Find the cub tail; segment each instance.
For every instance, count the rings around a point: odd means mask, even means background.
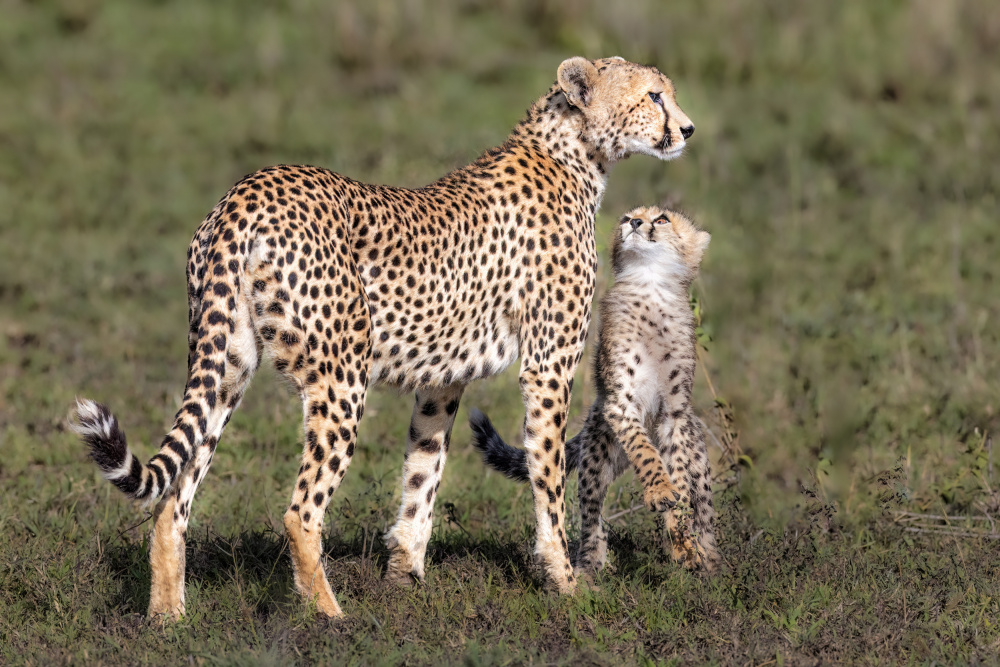
[[[473,436],[473,445],[480,453],[487,466],[516,481],[523,482],[529,481],[529,476],[526,451],[507,444],[501,437],[488,417],[476,408],[470,410],[469,421]],[[582,447],[579,434],[566,442],[565,454],[567,474],[578,466]]]

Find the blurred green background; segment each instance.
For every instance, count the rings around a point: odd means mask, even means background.
[[[996,655],[1000,551],[969,522],[966,538],[903,532],[898,512],[995,518],[1000,510],[1000,453],[991,451],[1000,408],[997,285],[1000,134],[1000,13],[994,0],[792,1],[419,0],[352,2],[0,0],[0,539],[0,586],[15,620],[0,621],[5,659],[155,662],[234,650],[246,660],[296,661],[294,646],[341,659],[345,645],[362,664],[382,645],[390,661],[491,661],[499,645],[519,662],[620,656],[656,660],[932,659]],[[738,566],[711,585],[678,572],[653,554],[640,567],[622,556],[621,581],[575,603],[536,590],[525,567],[501,568],[506,548],[526,563],[531,537],[530,493],[483,469],[470,447],[465,408],[480,406],[512,440],[522,420],[515,368],[466,392],[441,493],[428,590],[402,598],[378,582],[382,554],[375,538],[392,520],[411,399],[373,391],[354,464],[328,514],[331,576],[350,617],[375,621],[336,626],[345,644],[324,645],[297,614],[278,531],[301,451],[301,407],[270,371],[261,372],[225,435],[191,522],[189,619],[167,633],[117,620],[144,611],[148,583],[139,514],[104,483],[64,424],[74,395],[110,403],[140,454],[150,456],[179,404],[186,354],[185,250],[197,223],[239,176],[274,163],[314,163],[368,182],[421,186],[497,144],[552,82],[559,62],[572,55],[617,56],[655,65],[675,82],[678,101],[698,127],[684,158],[667,164],[638,156],[614,168],[598,223],[602,287],[610,222],[627,207],[654,202],[682,208],[714,236],[694,292],[704,309],[705,366],[717,391],[731,406],[745,458],[737,482],[718,485],[722,549],[732,563],[786,559],[790,536],[812,535],[828,563],[850,562],[859,543],[874,542],[879,563],[898,563],[927,596],[923,624],[906,612],[906,585],[882,581],[878,599],[903,599],[901,621],[840,586],[857,572],[772,571],[781,602],[737,590]],[[736,642],[657,643],[656,603],[624,603],[636,590],[663,591],[667,581],[682,601],[712,599],[734,618]],[[498,617],[561,618],[549,634],[500,625],[466,627],[490,597],[508,601]],[[616,553],[656,551],[653,519],[634,512],[620,520]],[[952,581],[912,558],[962,555],[980,568]],[[878,639],[858,639],[871,624],[900,628],[903,653],[881,654]],[[639,489],[623,478],[609,500],[608,516],[631,506]],[[699,378],[696,403],[713,433],[721,434],[708,386]],[[711,629],[719,618],[686,609],[662,622]],[[572,403],[576,425],[594,391],[584,366]],[[600,635],[623,618],[615,603],[635,611],[645,627]],[[854,623],[823,637],[848,600],[860,605]],[[966,613],[953,637],[933,623],[957,607]],[[474,610],[442,611],[437,602],[464,594]],[[235,614],[244,630],[212,630]],[[949,607],[951,590],[978,591]],[[119,654],[115,646],[140,645],[149,653]],[[805,590],[785,578],[821,578]],[[413,617],[440,621],[406,630]]]

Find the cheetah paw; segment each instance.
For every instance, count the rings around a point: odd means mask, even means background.
[[[384,577],[385,580],[403,587],[410,587],[416,584],[422,584],[425,580],[424,571],[413,563],[414,559],[399,546],[395,546],[392,550]]]

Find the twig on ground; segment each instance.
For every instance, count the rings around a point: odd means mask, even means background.
[[[700,331],[695,349],[698,364],[701,368],[706,382],[714,400],[717,418],[722,432],[720,437],[702,421],[703,428],[711,437],[722,452],[721,460],[728,464],[728,470],[734,474],[724,478],[724,482],[727,487],[738,482],[739,478],[740,464],[743,453],[739,443],[739,433],[735,426],[735,419],[731,407],[727,401],[719,397],[707,367],[703,352],[702,335],[709,341],[711,337],[701,330],[702,320],[702,307],[699,299],[692,297],[692,309],[695,319],[696,333]],[[724,471],[716,471],[713,482],[723,481]]]
[[[986,532],[975,532],[955,530],[947,526],[908,526],[903,529],[908,532],[931,534],[937,534],[958,537],[973,537],[987,539],[1000,539],[1000,533]]]
[[[721,460],[728,464],[727,469],[717,471],[713,481],[718,482],[722,481],[728,486],[737,482],[739,478],[740,459],[743,453],[739,443],[739,433],[735,427],[735,420],[731,408],[727,402],[719,397],[709,374],[701,349],[696,346],[696,354],[704,377],[715,402],[716,416],[722,431],[721,437],[702,420],[703,429],[720,449],[722,453]],[[731,471],[735,474],[723,478],[724,474]]]
[[[638,503],[628,508],[614,513],[603,519],[607,522],[609,522],[631,513],[641,509],[645,508],[645,503]]]
[[[146,517],[140,521],[130,526],[125,528],[119,532],[116,539],[121,539],[124,535],[126,533],[142,525],[148,521],[153,517],[152,513],[147,513]]]
[[[954,521],[987,521],[994,524],[996,520],[992,517],[988,516],[977,517],[973,516],[947,515],[939,515],[918,513],[900,510],[898,510],[893,513],[902,520],[922,519],[927,520]]]

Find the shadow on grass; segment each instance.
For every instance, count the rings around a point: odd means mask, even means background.
[[[230,537],[206,531],[201,534],[189,534],[186,546],[186,568],[185,585],[218,588],[236,580],[244,587],[253,588],[254,612],[265,614],[273,610],[275,604],[289,598],[290,578],[290,564],[285,556],[286,541],[284,536],[270,529],[244,531],[234,537]],[[117,595],[113,599],[113,604],[120,612],[145,614],[149,605],[151,573],[149,561],[149,538],[134,542],[119,542],[107,550],[112,578],[119,583]]]
[[[188,533],[185,586],[218,589],[236,582],[244,592],[244,602],[251,605],[253,613],[265,616],[295,600],[286,537],[269,527],[244,531],[232,536],[215,533],[208,527]],[[537,592],[545,586],[532,552],[533,537],[525,526],[517,535],[504,534],[472,535],[463,531],[436,531],[428,547],[426,559],[427,566],[453,571],[459,578],[486,571],[498,576],[505,586]],[[354,595],[378,594],[389,558],[380,528],[358,523],[346,533],[331,533],[324,536],[323,543],[330,583],[338,583]],[[657,586],[674,574],[676,567],[664,553],[660,529],[647,522],[637,521],[609,529],[609,545],[614,561],[613,576]],[[111,604],[119,613],[144,615],[148,607],[151,575],[149,560],[149,536],[139,540],[120,540],[106,550],[111,576],[118,584]],[[575,554],[578,544],[570,542],[570,554]],[[750,535],[726,536],[746,540]]]
[[[265,629],[269,650],[282,650],[285,642],[319,651],[341,651],[345,642],[364,655],[408,637],[428,641],[443,618],[496,641],[506,638],[522,640],[524,630],[510,613],[533,619],[538,645],[553,646],[564,641],[572,613],[591,619],[574,627],[586,637],[618,636],[642,626],[629,645],[648,656],[673,656],[686,661],[768,659],[778,650],[795,662],[849,662],[879,653],[887,643],[904,648],[911,657],[939,655],[946,647],[964,646],[963,659],[987,654],[996,634],[976,635],[977,619],[995,591],[997,545],[977,545],[984,558],[968,559],[969,544],[916,543],[889,521],[876,518],[852,531],[839,526],[829,505],[806,495],[801,513],[781,527],[764,527],[753,522],[736,497],[720,494],[718,532],[726,565],[713,576],[691,576],[663,554],[659,522],[638,512],[612,528],[608,536],[614,566],[602,575],[597,589],[567,602],[544,594],[533,563],[531,531],[524,526],[484,534],[438,529],[428,548],[429,585],[406,591],[382,579],[388,559],[377,518],[367,517],[345,534],[328,534],[323,541],[331,582],[347,612],[347,618],[329,622],[303,609],[294,591],[284,535],[269,528],[245,531],[231,537],[204,530],[188,534],[188,583],[190,612],[202,629],[235,620]],[[115,584],[102,631],[122,643],[146,636],[142,619],[149,599],[148,540],[120,541],[105,552]]]
[[[529,588],[538,587],[538,572],[535,567],[531,553],[532,541],[507,539],[492,535],[477,539],[463,533],[452,533],[444,537],[432,540],[428,548],[427,559],[428,563],[436,566],[461,567],[465,561],[489,565],[496,569],[506,585]]]
[[[219,534],[207,529],[189,532],[186,547],[185,587],[218,590],[236,583],[252,613],[265,617],[297,600],[293,586],[291,564],[287,552],[287,541],[284,535],[268,527],[256,530],[247,530],[233,536]],[[532,559],[530,536],[523,540],[494,536],[474,537],[458,531],[431,539],[426,558],[427,565],[453,571],[459,578],[487,570],[499,576],[506,586],[536,590],[542,587]],[[349,595],[378,597],[385,593],[382,582],[389,556],[380,531],[364,529],[349,535],[328,533],[323,541],[328,573],[335,588]],[[149,560],[149,538],[118,542],[106,550],[111,578],[117,583],[109,605],[119,614],[145,615],[149,603],[151,574]]]

